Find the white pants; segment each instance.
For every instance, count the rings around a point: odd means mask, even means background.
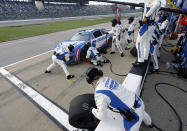
[[[160,42],[156,47],[156,53],[157,57],[160,57]]]
[[[138,55],[138,62],[144,62],[144,60],[148,60],[150,49],[150,42],[152,37],[153,31],[154,33],[155,26],[149,26],[147,31],[144,32],[142,36],[141,37],[139,32],[138,35],[136,43],[136,47],[138,52],[137,51]],[[142,26],[141,28],[143,28]]]
[[[126,41],[127,45],[127,48],[130,48],[132,44],[133,40],[133,35],[134,35],[133,31],[130,35],[127,31],[127,37]],[[130,43],[127,41],[132,41]]]
[[[152,124],[152,122],[151,118],[148,114],[148,113],[145,112],[145,106],[143,102],[144,101],[140,101],[142,102],[142,104],[140,108],[136,108],[135,112],[137,113],[139,117],[139,121],[131,127],[130,131],[139,131],[139,129],[141,125],[142,121],[143,121],[146,126],[148,126]]]
[[[66,63],[62,60],[57,59],[55,55],[52,55],[52,59],[53,63],[52,64],[48,66],[47,71],[49,71],[55,67],[56,63],[60,65],[60,66],[64,71],[66,76],[70,75],[68,70],[67,67]]]
[[[120,44],[120,40],[116,37],[113,37],[112,44],[112,52],[115,52],[115,47],[116,45],[119,51],[121,55],[122,52],[123,54],[123,50]]]
[[[153,62],[153,68],[155,69],[159,69],[158,61],[157,54],[157,50],[160,50],[158,49],[159,45],[160,44],[153,45],[151,44],[150,50],[152,62]]]

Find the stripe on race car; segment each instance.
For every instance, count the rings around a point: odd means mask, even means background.
[[[76,54],[76,57],[75,61],[78,61],[79,54],[80,48],[81,47],[79,47]]]

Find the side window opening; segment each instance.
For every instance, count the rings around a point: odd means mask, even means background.
[[[94,37],[97,38],[103,35],[102,34],[100,31],[97,31],[93,33]]]

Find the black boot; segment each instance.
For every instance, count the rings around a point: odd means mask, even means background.
[[[129,50],[130,48],[131,47],[126,47],[125,50]]]
[[[111,61],[107,60],[104,60],[103,63],[109,63]]]
[[[146,63],[142,62],[136,62],[132,64],[135,66],[142,66]]]
[[[47,71],[46,69],[45,73],[51,73],[51,71]]]
[[[74,75],[68,75],[67,78],[68,80],[74,78]]]
[[[121,57],[124,57],[124,53],[121,53]]]
[[[156,73],[154,72],[159,72],[159,69],[153,69],[149,72]]]
[[[97,62],[97,66],[101,66],[102,68],[103,64],[99,61]]]
[[[111,52],[109,53],[111,54],[115,54],[115,52],[113,51]]]

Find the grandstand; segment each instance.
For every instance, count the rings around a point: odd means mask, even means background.
[[[44,2],[44,10],[41,10],[43,11],[37,9],[34,2],[17,1],[9,0],[0,0],[0,20],[9,20],[26,19],[45,18],[55,18],[64,17],[81,16],[98,15],[102,15],[113,14],[113,9],[114,5],[96,5],[82,4],[74,3],[73,4],[71,0],[63,0],[65,3],[59,3],[63,1],[61,0],[48,0]],[[122,8],[121,6],[123,13],[125,10],[125,13],[133,11],[128,8],[129,7],[124,6]],[[80,2],[82,0],[77,0],[77,2]],[[72,3],[68,3],[65,2],[71,2]],[[84,2],[81,3],[85,3],[85,0]]]

